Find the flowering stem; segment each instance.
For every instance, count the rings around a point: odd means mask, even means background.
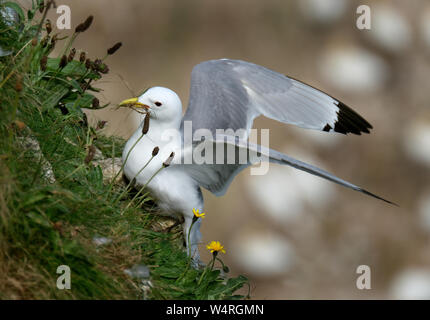
[[[209,268],[208,266],[207,266],[201,276],[199,280],[197,285],[200,285],[206,273]],[[212,271],[214,264],[216,256],[217,255],[213,255],[212,261],[211,262],[210,271]]]
[[[216,260],[218,260],[221,264],[224,272],[225,268],[226,269],[225,265],[222,260],[217,257],[216,256]]]
[[[117,178],[121,172],[122,172],[131,152],[140,140],[143,138],[144,134],[142,134],[136,141],[132,146],[128,152],[126,156],[125,160],[122,165],[120,169],[114,177],[111,182],[110,185],[108,192],[108,195],[112,189],[114,183]]]
[[[46,18],[48,11],[50,8],[52,4],[52,2],[48,2],[46,5],[46,7],[43,13],[42,19],[41,19],[36,32],[36,35],[39,35],[40,31],[41,32],[43,24]]]
[[[62,54],[59,55],[60,58],[63,54],[64,56],[70,48],[72,44],[75,40],[78,34],[77,32],[74,32],[72,36],[67,43],[64,49]]]
[[[215,263],[216,257],[216,252],[217,254],[216,250],[213,254],[213,258],[211,262],[210,271],[212,271]]]
[[[122,193],[114,200],[114,204],[115,204],[128,192],[129,188],[131,185],[134,179],[131,179],[130,181]],[[138,172],[135,177],[136,178],[149,164],[153,159],[156,156],[152,156],[147,162]]]
[[[163,165],[151,176],[151,177],[139,191],[132,199],[121,213],[121,215],[129,208],[134,201],[143,191],[146,187],[151,181],[161,170],[165,168]],[[137,206],[138,207],[141,203],[140,201]]]

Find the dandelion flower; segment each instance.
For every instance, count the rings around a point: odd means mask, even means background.
[[[205,213],[201,212],[203,213],[199,213],[199,209],[197,209],[193,208],[193,212],[195,217],[199,218],[203,218],[205,217]]]
[[[210,249],[211,253],[217,254],[219,252],[226,253],[224,249],[224,248],[219,241],[212,241],[211,243],[206,246],[209,251]]]

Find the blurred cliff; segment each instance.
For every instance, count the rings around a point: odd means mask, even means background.
[[[173,89],[179,94],[186,109],[191,69],[201,61],[225,57],[253,62],[301,80],[325,91],[349,105],[366,118],[374,127],[372,134],[363,136],[346,136],[307,131],[260,118],[255,123],[255,128],[271,128],[270,147],[324,168],[338,176],[398,203],[400,209],[289,168],[273,166],[266,176],[250,176],[248,169],[235,179],[226,196],[218,198],[204,191],[207,217],[202,225],[203,241],[218,240],[224,243],[227,251],[225,258],[233,273],[244,273],[252,280],[254,298],[389,298],[430,297],[430,170],[430,115],[428,77],[430,73],[430,6],[426,0],[398,1],[372,1],[372,30],[359,30],[356,26],[358,1],[313,0],[287,1],[274,0],[160,1],[70,0],[65,3],[72,8],[72,27],[92,13],[95,18],[93,26],[77,43],[103,57],[106,49],[118,41],[124,42],[121,50],[107,61],[111,71],[99,97],[102,103],[111,103],[112,108],[90,114],[92,121],[107,120],[106,133],[129,137],[137,125],[135,114],[113,109],[120,100],[136,95],[147,87],[159,85]],[[356,267],[367,264],[372,269],[372,290],[356,289]],[[29,6],[29,1],[19,1]]]

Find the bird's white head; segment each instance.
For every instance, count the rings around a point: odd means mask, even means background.
[[[151,122],[155,122],[159,125],[166,126],[172,128],[179,128],[182,115],[182,104],[180,99],[176,93],[168,88],[160,87],[152,87],[144,92],[142,95],[136,98],[127,99],[120,103],[120,107],[129,107],[134,108],[139,111],[143,111],[145,113],[149,113]]]

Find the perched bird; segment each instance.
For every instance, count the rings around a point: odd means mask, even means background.
[[[203,212],[204,204],[201,187],[205,188],[218,196],[223,195],[234,178],[241,170],[253,164],[263,161],[291,166],[384,201],[390,202],[323,170],[268,148],[248,142],[248,136],[254,120],[259,115],[305,128],[332,132],[360,134],[369,132],[372,127],[367,121],[343,103],[324,93],[299,81],[255,64],[237,60],[222,59],[203,62],[195,66],[192,71],[189,104],[184,116],[182,116],[182,103],[177,94],[169,89],[161,87],[150,88],[139,97],[125,100],[119,106],[135,108],[147,117],[127,142],[123,151],[124,173],[128,179],[136,181],[137,186],[146,186],[157,201],[160,208],[165,214],[184,219],[183,227],[186,244],[194,261],[199,261],[198,244],[201,237],[200,230],[201,218],[194,224],[189,236],[188,232],[193,220],[193,209]],[[160,171],[165,160],[170,157],[171,164]],[[159,152],[156,157],[152,157],[152,150],[159,146]],[[240,154],[245,154],[245,158],[238,159]],[[218,129],[232,129],[222,132]]]

